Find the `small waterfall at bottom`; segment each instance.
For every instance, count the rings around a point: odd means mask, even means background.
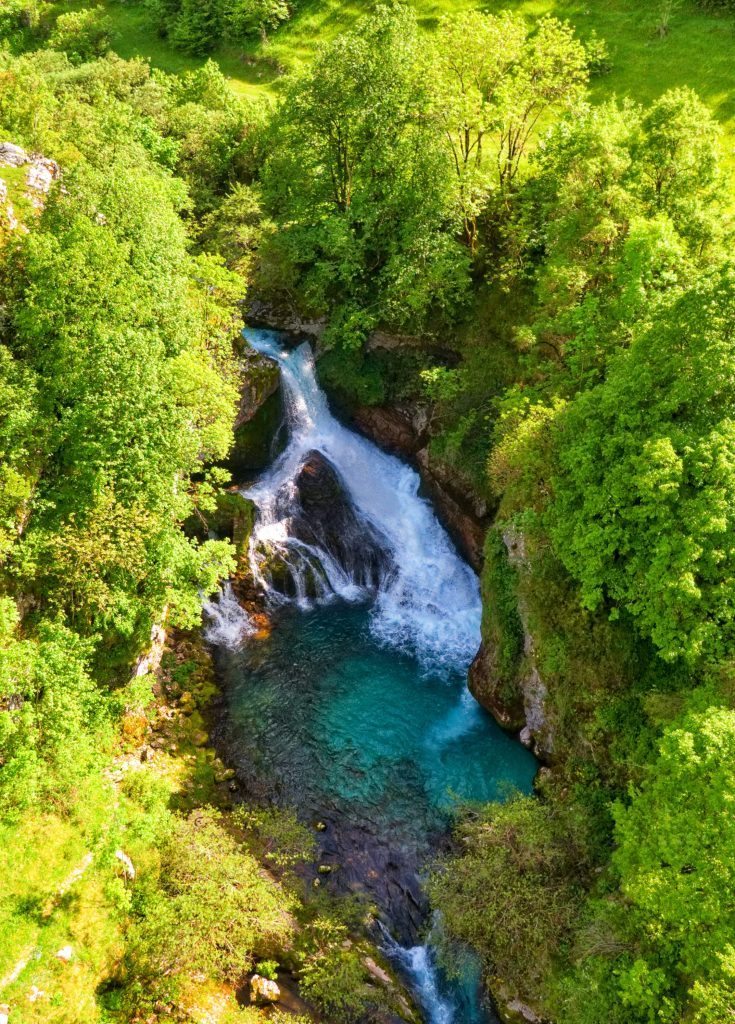
[[[225,697],[217,742],[246,790],[256,799],[294,809],[302,821],[314,825],[318,853],[311,881],[336,895],[355,894],[376,908],[385,929],[380,943],[413,993],[427,1024],[476,1024],[495,1019],[479,1008],[477,974],[463,981],[444,976],[436,961],[431,935],[422,946],[429,907],[420,879],[446,837],[457,801],[495,800],[514,790],[529,792],[536,766],[531,754],[505,734],[468,694],[465,673],[480,643],[481,603],[477,578],[459,556],[427,501],[420,496],[418,473],[335,421],[316,381],[312,354],[307,344],[287,352],[274,332],[248,330],[245,337],[258,351],[276,360],[281,368],[289,438],[285,451],[245,493],[258,509],[250,546],[250,566],[270,605],[272,630],[248,641],[249,623],[229,588],[208,607],[208,637],[216,646]]]
[[[247,614],[238,601],[231,584],[227,581],[214,598],[203,603],[203,610],[207,623],[205,627],[205,637],[211,644],[231,649],[237,649],[255,630]]]
[[[437,937],[435,933],[442,928],[440,921],[435,914],[426,944],[404,947],[397,943],[383,926],[381,930],[383,937],[381,945],[383,950],[399,971],[406,977],[418,1004],[425,1014],[426,1024],[455,1024],[458,1018],[471,1024],[487,1020],[487,1016],[480,1007],[477,998],[479,983],[479,967],[468,954],[466,962],[454,981],[452,993],[447,991],[448,986],[437,963],[436,945]]]

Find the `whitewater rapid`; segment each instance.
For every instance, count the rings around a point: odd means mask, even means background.
[[[290,537],[288,515],[284,513],[282,495],[291,485],[308,451],[322,452],[338,471],[355,509],[387,542],[395,568],[373,596],[370,627],[378,641],[416,656],[425,667],[466,671],[479,646],[481,606],[477,577],[458,555],[427,500],[419,495],[420,479],[415,470],[340,424],[330,413],[325,396],[317,384],[312,350],[306,342],[294,350],[284,350],[276,332],[248,329],[243,333],[251,346],[280,365],[289,438],[286,450],[256,483],[242,492],[258,506],[258,515],[251,540],[251,567],[275,601],[294,600],[306,608],[311,602],[303,586],[293,599],[274,592],[263,569],[263,547],[285,551],[292,561],[310,559],[304,544]],[[322,586],[316,600],[340,599],[357,602],[369,596],[339,567],[321,551],[314,553],[319,562]]]

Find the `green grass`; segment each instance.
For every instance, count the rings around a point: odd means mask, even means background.
[[[583,40],[594,32],[607,42],[613,67],[610,73],[592,81],[592,98],[598,102],[614,94],[646,103],[673,86],[691,85],[708,104],[725,129],[728,158],[732,159],[735,142],[735,15],[717,15],[701,11],[693,0],[686,0],[672,15],[667,36],[657,33],[659,0],[498,0],[484,4],[479,0],[412,0],[421,24],[431,30],[442,16],[477,7],[485,11],[514,10],[533,20],[548,13],[570,21]],[[258,38],[242,46],[221,47],[213,54],[237,95],[275,95],[284,74],[310,61],[317,47],[346,29],[373,7],[373,0],[300,0],[293,18],[262,43]],[[199,67],[205,60],[181,55],[156,34],[142,6],[103,0],[114,29],[114,48],[122,57],[144,56],[155,66],[171,73]]]
[[[735,141],[735,15],[720,16],[704,12],[691,0],[683,4],[672,16],[668,35],[661,37],[657,32],[659,3],[655,0],[519,0],[519,2],[490,5],[520,11],[530,16],[549,14],[568,19],[584,41],[594,31],[607,42],[613,67],[610,73],[592,81],[592,96],[598,102],[614,94],[643,102],[654,100],[669,88],[690,85],[709,106],[728,134],[727,145],[731,152]]]

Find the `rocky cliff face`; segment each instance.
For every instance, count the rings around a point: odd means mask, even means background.
[[[25,222],[43,209],[47,195],[52,185],[60,176],[60,168],[56,162],[39,154],[29,153],[21,147],[7,141],[0,143],[0,234],[27,229]]]
[[[520,741],[532,749],[541,760],[552,760],[555,750],[554,730],[547,708],[547,688],[539,672],[527,608],[518,595],[518,589],[510,583],[505,583],[497,565],[489,567],[483,578],[484,621],[482,645],[470,669],[469,688],[476,700],[491,713],[504,728],[519,733]],[[522,535],[508,529],[501,535],[508,566],[515,578],[527,570],[527,562]],[[512,632],[518,634],[514,650],[509,650],[513,644]],[[503,557],[496,552],[492,557],[497,560]]]

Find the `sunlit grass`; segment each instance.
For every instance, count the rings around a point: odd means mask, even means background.
[[[592,82],[592,98],[598,102],[614,95],[644,102],[655,99],[670,87],[689,84],[706,101],[727,132],[730,155],[735,144],[735,16],[705,13],[689,0],[673,13],[667,36],[657,32],[659,4],[631,0],[496,0],[487,4],[478,0],[413,0],[421,24],[430,31],[442,16],[476,8],[488,11],[513,10],[533,20],[548,13],[570,21],[583,40],[594,32],[608,43],[613,70]],[[300,0],[293,18],[263,42],[258,39],[241,46],[220,47],[213,55],[238,95],[276,95],[284,73],[310,62],[318,46],[338,35],[374,6],[372,0]],[[106,10],[114,25],[114,47],[122,57],[144,56],[163,71],[176,72],[201,66],[205,59],[181,55],[155,33],[144,7],[105,0]]]

